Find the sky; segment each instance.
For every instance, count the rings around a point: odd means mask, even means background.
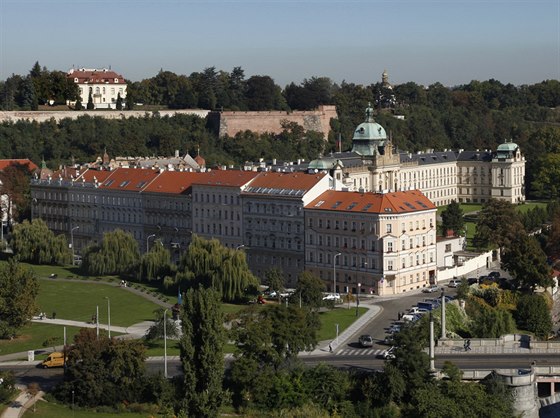
[[[269,75],[281,87],[313,77],[329,77],[336,83],[346,82],[366,85],[380,81],[382,72],[387,69],[391,84],[411,82],[427,86],[436,82],[451,86],[492,79],[516,85],[533,84],[549,79],[560,79],[560,0],[466,0],[401,1],[397,0],[264,0],[256,1],[234,0],[0,0],[0,81],[14,74],[26,75],[37,61],[48,69],[66,71],[72,68],[111,68],[131,82],[153,77],[162,69],[186,75],[211,67],[230,72],[235,67],[242,67],[246,78],[256,75]]]

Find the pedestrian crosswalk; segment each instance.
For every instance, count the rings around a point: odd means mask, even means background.
[[[337,349],[334,353],[334,355],[339,356],[377,356],[388,350],[386,349],[366,348],[343,348]]]

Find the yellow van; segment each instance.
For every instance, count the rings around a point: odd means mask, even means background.
[[[59,367],[63,367],[65,362],[64,355],[62,352],[52,352],[42,363],[42,367],[44,368]]]

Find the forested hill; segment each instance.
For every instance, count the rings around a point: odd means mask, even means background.
[[[134,109],[134,103],[171,108],[192,108],[246,110],[308,110],[323,104],[337,105],[338,119],[331,122],[331,132],[326,143],[316,133],[306,132],[299,126],[290,123],[280,135],[259,135],[249,132],[240,133],[233,138],[218,138],[206,127],[206,121],[195,116],[149,117],[112,120],[86,116],[74,120],[40,123],[24,121],[0,124],[0,158],[28,157],[37,162],[43,157],[52,166],[69,162],[73,156],[77,162],[91,162],[106,149],[111,156],[171,155],[176,150],[192,153],[199,147],[208,164],[237,164],[258,158],[288,160],[300,158],[311,159],[334,150],[335,138],[340,132],[344,149],[349,149],[354,128],[364,120],[364,110],[370,102],[377,110],[376,120],[384,127],[400,150],[413,152],[426,149],[493,149],[507,138],[519,144],[527,158],[528,185],[535,182],[537,195],[549,192],[547,185],[556,180],[560,182],[560,140],[560,81],[550,80],[527,86],[515,86],[494,80],[472,82],[468,84],[449,88],[437,83],[426,87],[410,82],[394,86],[392,90],[378,83],[365,86],[344,82],[339,85],[324,77],[313,77],[298,84],[292,83],[281,89],[269,76],[255,76],[245,79],[243,70],[237,66],[231,73],[211,68],[187,76],[162,71],[152,78],[129,84],[127,106]],[[43,98],[49,95],[49,71],[36,65],[27,77],[13,76],[0,84],[0,108],[4,110],[32,109],[28,103],[37,103],[39,88]]]

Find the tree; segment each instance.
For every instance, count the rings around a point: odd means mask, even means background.
[[[6,263],[0,264],[0,338],[4,339],[12,337],[16,335],[18,329],[25,325],[38,310],[36,299],[39,288],[37,278],[31,269],[20,264],[16,261],[12,259]]]
[[[534,236],[529,236],[523,231],[512,237],[509,244],[504,248],[502,256],[502,264],[510,273],[514,279],[517,287],[524,288],[528,288],[534,291],[538,286],[546,288],[553,285],[551,268],[546,261],[546,255],[537,241]]]
[[[95,109],[95,104],[94,106],[92,92],[90,91],[88,96],[88,100],[86,108],[87,110],[91,110]]]
[[[316,309],[323,305],[323,293],[325,289],[325,285],[323,281],[308,271],[304,271],[299,274],[296,289],[292,297],[292,302],[296,302],[298,298],[301,300],[302,306],[312,309]]]
[[[223,400],[222,384],[224,371],[223,347],[225,339],[225,330],[223,324],[223,315],[220,308],[220,294],[212,289],[198,288],[187,291],[184,304],[182,319],[182,325],[183,335],[180,341],[181,361],[184,374],[182,391],[181,412],[187,416],[200,417],[216,417]]]
[[[224,301],[232,301],[241,299],[250,288],[257,288],[258,280],[249,270],[244,252],[240,250],[233,250],[225,247],[216,239],[206,240],[194,235],[187,251],[181,258],[177,277],[181,280],[184,276],[187,286],[213,288],[221,294]]]
[[[507,246],[515,235],[525,232],[523,226],[513,205],[507,201],[495,199],[489,199],[483,206],[482,210],[478,213],[478,218],[474,240],[475,245],[480,248],[490,245],[501,247]]]
[[[87,407],[93,407],[101,405],[110,405],[115,406],[123,402],[137,402],[142,400],[143,393],[142,389],[145,376],[145,349],[141,341],[134,340],[110,339],[102,333],[98,338],[95,329],[82,328],[74,338],[74,342],[67,354],[66,369],[64,381],[57,389],[56,396],[68,403],[72,401],[79,405]]]
[[[30,184],[31,172],[29,166],[25,164],[10,164],[0,172],[0,183],[2,186],[2,194],[7,195],[8,197],[7,207],[2,207],[2,210],[10,212],[12,216],[8,216],[8,220],[10,227],[13,220],[20,222],[31,217],[29,209],[30,205]]]
[[[12,399],[13,396],[16,392],[16,384],[15,379],[11,371],[0,371],[0,403],[5,403]]]
[[[123,100],[119,92],[117,97],[116,104],[116,110],[122,110],[123,108]]]
[[[74,108],[74,110],[78,111],[82,110],[82,102],[80,98],[78,98],[75,103]]]
[[[462,235],[464,231],[464,226],[465,222],[463,216],[463,211],[457,201],[453,200],[441,214],[442,220],[442,236],[447,236],[447,231],[452,230],[454,236]]]
[[[171,261],[171,255],[168,249],[166,249],[160,241],[156,241],[149,251],[142,256],[140,264],[140,279],[149,281],[156,280],[162,280],[164,277],[169,276],[173,273],[173,265]]]
[[[282,96],[280,88],[276,85],[271,77],[267,76],[260,76],[256,75],[251,77],[247,80],[246,101],[250,110],[260,111],[265,110],[280,110],[288,108]]]
[[[38,264],[53,264],[62,265],[71,263],[71,253],[68,247],[67,241],[64,235],[55,236],[53,232],[49,230],[45,222],[41,219],[35,219],[31,222],[25,220],[23,223],[15,225],[12,234],[11,241],[11,245],[15,254],[17,254],[20,260],[27,261]]]
[[[24,110],[38,110],[38,101],[36,93],[34,84],[32,78],[28,76],[23,81],[21,86],[19,102],[20,107]]]
[[[158,339],[164,339],[164,333],[168,338],[173,339],[177,339],[180,335],[179,330],[175,322],[168,313],[165,313],[166,309],[160,308],[154,311],[155,317],[154,323],[147,331],[145,336],[146,340],[150,341]],[[164,324],[165,326],[165,334],[164,332]]]
[[[532,183],[533,191],[537,197],[551,199],[557,199],[560,195],[560,153],[549,153],[541,157],[538,162],[538,168],[535,173],[535,177]]]
[[[101,244],[88,247],[85,251],[81,267],[83,271],[90,275],[127,274],[132,272],[137,269],[140,257],[138,243],[130,233],[127,233],[120,229],[113,230],[115,231],[105,233]]]
[[[268,289],[270,292],[275,291],[279,304],[281,298],[280,294],[284,288],[284,279],[282,271],[278,267],[273,267],[265,272],[265,284],[268,285]]]
[[[534,333],[539,338],[543,339],[547,338],[551,331],[553,326],[549,307],[544,297],[539,294],[532,294],[530,295],[524,295],[519,299],[515,316],[517,321],[518,327]]]

